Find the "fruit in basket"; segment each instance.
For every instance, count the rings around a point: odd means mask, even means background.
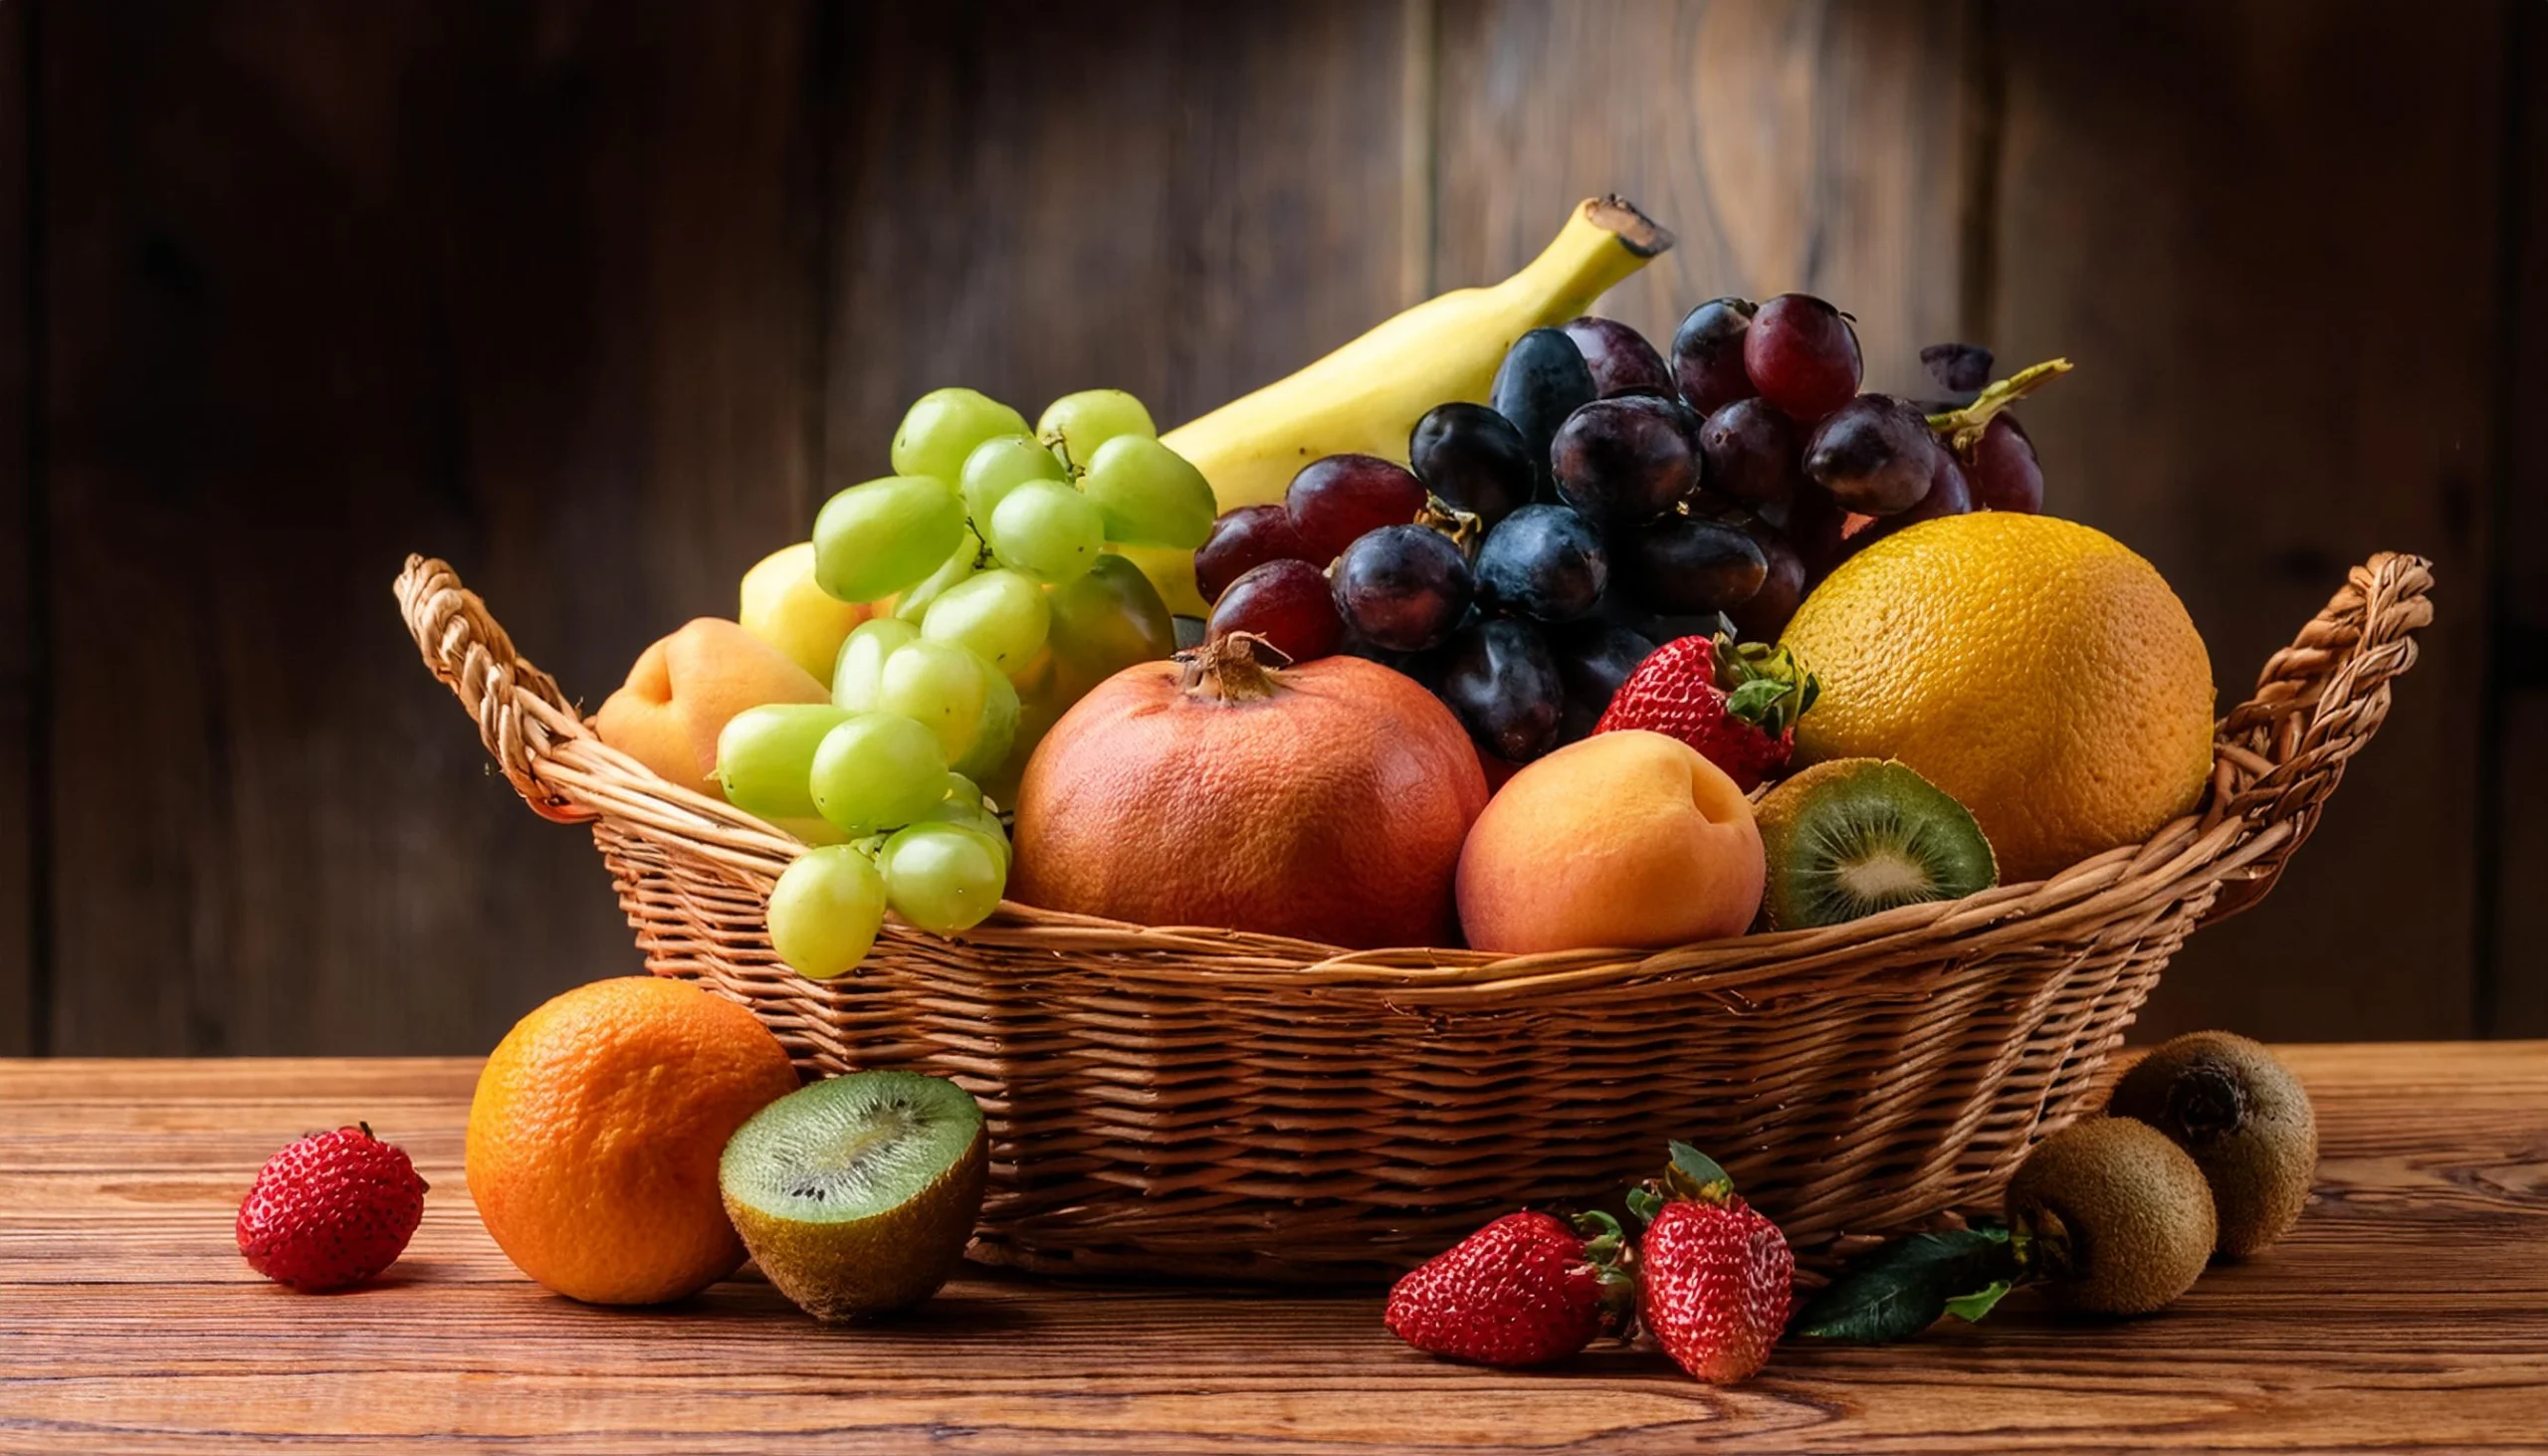
[[[1105,440],[1090,460],[1079,483],[1089,499],[1103,509],[1106,539],[1117,543],[1191,550],[1202,542],[1213,520],[1216,506],[1207,482],[1192,465],[1157,440],[1145,435],[1126,435]]]
[[[427,1186],[404,1150],[375,1137],[367,1123],[305,1136],[279,1150],[262,1166],[235,1219],[235,1243],[251,1269],[289,1287],[313,1292],[343,1288],[374,1278],[400,1256],[419,1224]]]
[[[810,769],[817,747],[828,732],[851,715],[830,704],[761,705],[741,713],[731,720],[719,737],[717,779],[728,803],[765,820],[782,821],[817,817],[809,786]]]
[[[887,832],[920,819],[943,798],[949,765],[937,736],[924,725],[895,713],[855,713],[828,730],[814,752],[809,777],[811,796],[820,816],[851,837]]]
[[[1781,930],[1837,925],[1908,904],[1958,899],[1991,887],[1998,881],[1992,848],[1966,808],[1901,763],[1868,758],[1831,760],[1805,768],[1777,785],[1755,807],[1768,870],[1762,913],[1766,929]]]
[[[1743,354],[1745,373],[1755,392],[1801,422],[1816,423],[1855,398],[1863,374],[1859,344],[1848,317],[1823,300],[1804,294],[1787,294],[1762,302],[1744,331]]]
[[[809,1085],[761,1108],[725,1145],[716,1171],[724,1207],[761,1270],[781,1293],[819,1321],[842,1321],[910,1307],[931,1298],[954,1272],[971,1235],[986,1190],[988,1143],[985,1119],[975,1099],[952,1082],[911,1071],[862,1071]]]
[[[1477,597],[1483,608],[1550,622],[1571,621],[1589,614],[1597,606],[1610,578],[1609,554],[1598,530],[1579,513],[1565,506],[1540,504],[1522,507],[1489,531],[1478,549],[1474,570]]]
[[[765,919],[773,950],[788,967],[810,979],[831,979],[855,969],[866,957],[879,934],[888,902],[885,880],[874,858],[859,847],[843,844],[812,848],[792,861],[776,880],[766,906]]]
[[[789,658],[827,686],[842,641],[870,612],[865,606],[840,601],[822,590],[814,579],[815,549],[810,540],[779,549],[755,564],[741,580],[738,625]]]
[[[1351,543],[1333,567],[1332,593],[1340,618],[1365,641],[1388,651],[1415,652],[1437,647],[1457,627],[1474,593],[1471,567],[1458,546],[1445,534],[1421,524],[1392,524],[1370,531]]]
[[[522,1271],[552,1291],[592,1304],[654,1304],[683,1298],[734,1272],[745,1253],[718,1198],[718,1159],[731,1135],[758,1110],[795,1089],[798,1080],[783,1048],[750,1012],[684,981],[648,975],[601,980],[561,993],[524,1017],[492,1052],[478,1082],[467,1124],[466,1183],[489,1234]]]
[[[1671,246],[1672,236],[1617,198],[1606,198],[1578,205],[1559,234],[1536,259],[1498,286],[1449,292],[1403,312],[1303,369],[1165,434],[1162,440],[1197,467],[1211,484],[1220,510],[1279,501],[1302,464],[1329,455],[1351,453],[1391,456],[1406,449],[1414,422],[1445,399],[1484,402],[1510,342],[1527,329],[1580,315],[1597,297]],[[1205,607],[1192,588],[1190,556],[1138,548],[1134,554],[1175,610],[1201,616]]]
[[[2269,1247],[2295,1224],[2307,1200],[2318,1154],[2314,1113],[2306,1091],[2283,1064],[2257,1042],[2228,1032],[2204,1031],[2173,1038],[2136,1063],[2117,1084],[2107,1110],[2109,1115],[2148,1123],[2192,1156],[2212,1190],[2217,1218],[2217,1252],[2241,1257]]]
[[[1536,759],[1558,745],[1564,728],[1565,687],[1558,660],[1542,630],[1534,623],[1505,617],[1479,621],[1454,635],[1442,652],[1436,691],[1483,751],[1515,765]]]
[[[922,636],[966,647],[1003,672],[1014,671],[1029,661],[1044,646],[1051,624],[1050,601],[1037,582],[1015,570],[995,569],[977,572],[950,589],[928,608],[922,623]]]
[[[1594,401],[1567,416],[1550,446],[1556,493],[1590,520],[1603,523],[1646,521],[1663,515],[1697,491],[1701,472],[1700,419],[1679,402],[1640,395]]]
[[[1301,558],[1321,567],[1337,558],[1368,532],[1413,521],[1425,507],[1426,489],[1406,467],[1377,456],[1349,454],[1323,457],[1305,465],[1288,486],[1283,505],[1292,527],[1308,549]]]
[[[1792,498],[1802,478],[1803,438],[1793,420],[1769,401],[1747,395],[1726,404],[1704,419],[1700,439],[1704,478],[1709,492],[1750,508],[1774,507]]]
[[[1072,581],[1089,569],[1109,536],[1109,517],[1096,502],[1068,482],[1024,481],[1004,493],[985,526],[985,537],[1002,565],[1044,585]]]
[[[1568,1221],[1546,1212],[1522,1211],[1497,1218],[1400,1278],[1389,1291],[1383,1321],[1390,1333],[1419,1351],[1493,1366],[1521,1367],[1548,1363],[1577,1353],[1605,1333],[1617,1334],[1629,1321],[1635,1289],[1620,1224],[1607,1213],[1590,1212]]]
[[[990,521],[1000,501],[1018,486],[1034,480],[1068,482],[1070,473],[1061,458],[1032,434],[1019,433],[992,436],[979,444],[965,458],[957,484],[969,520],[979,526]]]
[[[1794,1253],[1779,1227],[1733,1191],[1732,1179],[1713,1161],[1685,1143],[1670,1144],[1671,1162],[1663,1174],[1630,1193],[1629,1210],[1647,1224],[1638,1242],[1638,1309],[1642,1324],[1668,1355],[1694,1377],[1715,1384],[1736,1384],[1761,1370],[1785,1330],[1794,1296]]]
[[[2044,486],[2040,465],[2029,437],[2014,415],[2002,414],[1991,419],[1973,448],[1973,458],[1966,470],[1976,508],[2035,515],[2041,508]]]
[[[1132,561],[1108,554],[1078,581],[1046,590],[1049,622],[1045,646],[1010,675],[1020,698],[1018,725],[1009,754],[999,770],[980,779],[982,790],[1003,805],[1013,804],[1018,780],[1036,744],[1069,708],[1105,679],[1137,662],[1165,660],[1174,649],[1174,627],[1166,606],[1146,575]]]
[[[1008,850],[998,835],[973,823],[924,822],[909,825],[891,835],[877,852],[891,910],[907,922],[934,935],[953,936],[975,927],[995,910],[1002,896],[1009,865]]]
[[[1216,605],[1228,586],[1254,567],[1274,561],[1310,561],[1311,549],[1293,526],[1287,510],[1280,504],[1243,507],[1217,519],[1195,553],[1194,568],[1197,587],[1205,601]]]
[[[1448,711],[1410,679],[1358,657],[1331,657],[1277,671],[1257,658],[1255,639],[1241,633],[1202,645],[1173,663],[1140,664],[1111,677],[1057,723],[1028,762],[1016,805],[1014,898],[1039,907],[1150,925],[1209,925],[1359,947],[1449,943],[1452,881],[1462,841],[1487,794],[1476,755]]]
[[[2150,564],[2100,531],[2055,518],[1986,512],[1923,522],[1852,555],[1805,599],[1782,637],[1820,680],[1820,701],[1798,728],[1797,755],[1805,763],[1847,757],[1897,758],[1970,809],[1997,853],[2005,882],[2034,881],[2104,850],[2142,840],[2198,802],[2212,764],[2213,691],[2207,652],[2184,607]]]
[[[892,476],[864,482],[835,494],[818,512],[813,529],[817,580],[823,591],[847,603],[873,602],[915,586],[947,564],[968,532],[963,503],[948,480],[933,476]]]
[[[2130,1119],[2096,1118],[2075,1123],[2031,1148],[2011,1180],[2006,1193],[2007,1220],[2030,1270],[2055,1302],[2082,1312],[2118,1315],[2146,1314],[2168,1306],[2195,1284],[2215,1248],[2216,1224],[2213,1197],[2200,1168],[2186,1152],[2150,1126]]]
[[[891,442],[890,461],[896,476],[933,478],[949,488],[959,485],[968,456],[986,439],[1024,433],[1027,425],[1017,410],[963,386],[930,390],[911,405]]]
[[[1489,404],[1516,427],[1531,454],[1538,497],[1545,499],[1552,483],[1550,463],[1552,443],[1563,425],[1580,409],[1599,397],[1595,381],[1580,350],[1561,328],[1545,327],[1530,329],[1515,339],[1499,364],[1487,396]]]
[[[1476,515],[1487,529],[1533,499],[1538,473],[1530,447],[1514,424],[1490,407],[1466,401],[1455,401],[1436,406],[1417,421],[1408,444],[1410,468],[1429,493],[1454,509]]]
[[[1218,640],[1238,631],[1257,635],[1289,661],[1298,663],[1335,654],[1344,642],[1346,631],[1328,575],[1304,560],[1288,559],[1267,562],[1247,571],[1217,595],[1205,628],[1206,640]]]
[[[636,660],[624,685],[604,702],[593,720],[594,730],[604,743],[628,754],[665,779],[713,798],[722,795],[716,777],[719,738],[730,720],[748,708],[775,703],[817,704],[827,700],[823,685],[788,657],[731,621],[701,617],[648,647]]]
[[[1769,562],[1760,542],[1744,529],[1729,522],[1671,514],[1633,530],[1616,532],[1618,577],[1626,595],[1647,610],[1662,616],[1705,616],[1739,607],[1750,601],[1767,581]]]
[[[1473,948],[1515,954],[1602,946],[1669,946],[1743,934],[1760,904],[1764,873],[1761,840],[1750,805],[1732,779],[1687,744],[1655,732],[1618,731],[1596,734],[1526,765],[1487,802],[1460,855],[1457,880],[1460,923]]]
[[[1905,402],[1888,394],[1861,394],[1841,405],[1816,427],[1806,445],[1803,463],[1804,474],[1846,510],[1868,516],[1893,516],[1919,505],[1927,493],[1941,453],[1922,415]]]
[[[1010,756],[1021,709],[1020,699],[1009,679],[964,646],[923,638],[895,651],[885,660],[870,709],[911,719],[932,731],[952,771],[977,779],[998,771]]]
[[[1679,395],[1697,413],[1708,417],[1737,400],[1758,395],[1744,363],[1746,338],[1759,306],[1747,300],[1725,296],[1696,306],[1682,320],[1672,340],[1671,365]]]
[[[1690,636],[1668,642],[1647,657],[1621,686],[1592,731],[1596,734],[1631,729],[1657,731],[1689,745],[1730,776],[1746,794],[1789,761],[1799,724],[1817,701],[1818,683],[1791,649],[1756,643],[1738,645],[1728,634],[1713,638]]]
[[[1118,437],[1158,439],[1158,432],[1146,405],[1127,391],[1101,388],[1073,392],[1050,402],[1039,418],[1034,432],[1041,441],[1074,469],[1090,469],[1102,447]]]
[[[1549,641],[1565,694],[1563,740],[1573,741],[1589,735],[1620,687],[1654,649],[1654,644],[1636,631],[1614,623],[1592,621],[1568,625],[1549,634]]]
[[[1597,397],[1639,394],[1668,398],[1677,396],[1671,370],[1651,342],[1630,325],[1613,318],[1585,315],[1568,321],[1562,329],[1578,348],[1592,374]]]

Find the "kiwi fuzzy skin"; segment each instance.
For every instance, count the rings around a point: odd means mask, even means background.
[[[773,1286],[817,1321],[836,1323],[911,1307],[932,1297],[954,1272],[969,1242],[983,1202],[987,1180],[987,1129],[979,1127],[965,1152],[920,1192],[901,1204],[852,1223],[814,1223],[778,1218],[727,1195],[724,1204],[745,1247]]]
[[[2073,1310],[2131,1316],[2158,1311],[2184,1294],[2204,1272],[2216,1240],[2216,1222],[2211,1190],[2192,1158],[2156,1130],[2135,1121],[2098,1118],[2074,1124],[2034,1146],[2006,1190],[2006,1212],[2012,1229],[2032,1239],[2032,1256],[2050,1299]]]
[[[2143,1058],[2119,1081],[2109,1101],[2108,1114],[2150,1124],[2189,1153],[2210,1181],[2218,1211],[2218,1251],[2236,1258],[2268,1248],[2293,1227],[2307,1202],[2318,1156],[2313,1105],[2295,1077],[2259,1043],[2231,1033],[2206,1030],[2174,1038]]]

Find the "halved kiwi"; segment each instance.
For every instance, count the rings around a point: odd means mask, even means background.
[[[1973,816],[1962,804],[1899,761],[1848,757],[1804,768],[1772,790],[1755,807],[1768,867],[1762,915],[1769,930],[1833,926],[1907,904],[1960,898],[1997,884],[1995,855]]]
[[[2032,1147],[2008,1185],[2005,1208],[2011,1229],[2027,1242],[2029,1265],[2043,1277],[2048,1296],[2073,1310],[2122,1315],[2149,1314],[2170,1304],[2192,1287],[2206,1267],[2215,1245],[2216,1218],[2211,1189],[2191,1156],[2145,1123],[2098,1117],[2074,1124]]]
[[[987,1138],[983,1113],[968,1092],[943,1079],[908,1072],[871,1070],[812,1084],[765,1107],[735,1134],[720,1159],[720,1183],[725,1207],[744,1244],[774,1286],[817,1320],[837,1321],[904,1308],[925,1301],[943,1285],[962,1256],[980,1209],[987,1178]]]

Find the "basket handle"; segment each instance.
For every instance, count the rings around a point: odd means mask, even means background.
[[[2224,718],[2217,730],[2215,775],[2203,825],[2208,830],[2229,819],[2243,820],[2257,839],[2273,835],[2272,842],[2229,874],[2205,921],[2224,919],[2254,904],[2273,886],[2292,852],[2307,838],[2349,760],[2371,737],[2388,715],[2392,681],[2413,666],[2419,653],[2413,635],[2433,620],[2431,562],[2414,554],[2383,552],[2349,571],[2346,583],[2290,644],[2267,660],[2251,696]]]
[[[590,736],[575,710],[553,678],[519,655],[508,634],[445,560],[410,554],[393,588],[404,618],[427,666],[453,692],[479,725],[482,740],[514,787],[536,812],[559,823],[587,822],[597,813],[542,779],[540,769],[561,740]]]

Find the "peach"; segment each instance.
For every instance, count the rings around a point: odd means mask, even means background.
[[[1472,947],[1509,954],[1592,947],[1661,947],[1743,934],[1753,922],[1765,887],[1765,854],[1750,804],[1730,776],[1685,743],[1656,732],[1629,730],[1595,734],[1525,766],[1491,798],[1465,841],[1455,884],[1460,922]]]
[[[828,688],[842,643],[855,627],[874,613],[870,606],[841,602],[824,592],[814,579],[815,551],[810,540],[776,550],[749,569],[741,580],[739,626],[772,646]]]
[[[701,617],[648,647],[635,662],[624,685],[603,703],[592,724],[603,742],[630,754],[662,777],[717,799],[724,797],[714,775],[719,737],[728,721],[746,709],[768,703],[828,703],[829,692],[794,661],[732,621]]]

